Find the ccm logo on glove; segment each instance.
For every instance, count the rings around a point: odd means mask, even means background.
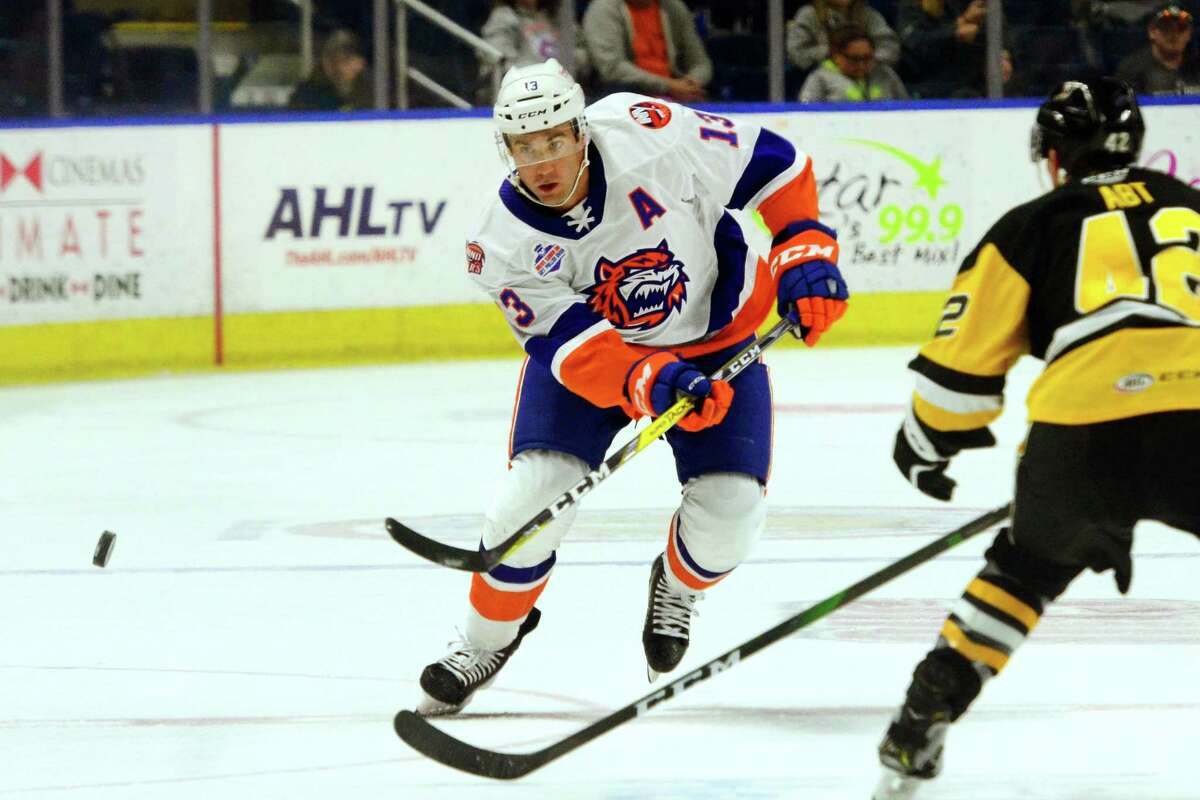
[[[802,220],[788,225],[775,235],[769,261],[772,276],[777,276],[778,314],[791,320],[797,327],[791,331],[809,346],[817,344],[822,334],[841,318],[845,312],[849,295],[848,288],[837,267],[838,248],[835,231],[814,220]]]
[[[836,245],[801,244],[787,248],[774,254],[770,265],[771,273],[773,277],[777,274],[780,267],[788,267],[794,264],[815,259],[822,259],[833,262],[836,258]]]

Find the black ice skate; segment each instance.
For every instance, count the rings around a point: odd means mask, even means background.
[[[503,649],[495,651],[482,649],[464,641],[455,643],[455,648],[451,653],[423,669],[419,682],[424,695],[415,712],[423,717],[456,714],[469,703],[477,691],[490,685],[510,657],[517,649],[525,636],[536,628],[540,618],[540,612],[535,606],[521,624],[516,638]]]
[[[890,726],[878,750],[883,773],[871,800],[911,800],[921,785],[936,776],[941,771],[943,744],[949,723],[945,721],[928,724],[912,725],[905,722],[906,709],[901,709],[896,719]]]
[[[872,796],[873,800],[911,800],[921,785],[941,772],[944,741],[949,725],[962,713],[981,688],[981,679],[968,662],[953,650],[934,650],[917,666],[904,703],[897,712],[878,749],[883,775]]]
[[[650,576],[648,604],[642,638],[647,662],[647,674],[649,681],[654,682],[660,674],[671,671],[677,667],[689,647],[690,623],[695,604],[703,594],[676,590],[668,581],[665,574],[664,556],[660,556],[653,562]]]

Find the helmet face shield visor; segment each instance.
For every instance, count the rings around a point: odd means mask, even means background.
[[[587,143],[585,137],[577,134],[573,126],[565,125],[558,129],[536,133],[504,136],[498,133],[497,140],[503,157],[515,168],[527,167],[576,155],[584,149]]]

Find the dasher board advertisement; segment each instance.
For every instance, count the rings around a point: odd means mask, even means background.
[[[212,314],[214,272],[211,131],[204,125],[130,126],[0,130],[0,325],[8,325]]]
[[[461,119],[371,120],[332,124],[315,123],[226,125],[221,128],[222,239],[226,265],[225,300],[227,313],[390,307],[469,302],[482,299],[465,278],[465,240],[470,227],[504,176],[488,119]]]

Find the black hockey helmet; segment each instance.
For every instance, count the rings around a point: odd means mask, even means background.
[[[1031,157],[1036,162],[1046,158],[1052,149],[1058,153],[1060,165],[1070,176],[1126,166],[1137,158],[1141,148],[1145,127],[1136,98],[1130,86],[1117,78],[1103,77],[1086,81],[1066,81],[1059,85],[1039,108],[1031,137]]]

